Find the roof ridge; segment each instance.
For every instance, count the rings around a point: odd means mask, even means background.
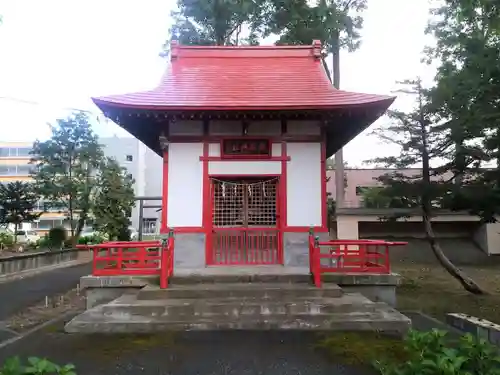
[[[173,39],[170,46],[170,53],[171,61],[175,61],[179,58],[204,58],[208,57],[213,58],[261,58],[268,57],[276,58],[281,57],[288,58],[292,57],[303,58],[321,58],[321,53],[322,45],[320,41],[316,40],[310,45],[262,45],[254,46],[250,45],[238,46],[200,46],[182,45]]]

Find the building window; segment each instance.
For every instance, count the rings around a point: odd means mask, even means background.
[[[48,219],[40,218],[40,220],[32,223],[32,229],[37,230],[49,230],[53,228],[59,227],[66,228],[66,229],[70,228],[68,220],[60,219]]]
[[[29,157],[32,149],[29,147],[3,147],[5,148],[0,148],[0,157]]]
[[[133,156],[131,155],[126,155],[126,161],[128,162],[132,162],[133,160]]]
[[[17,149],[18,156],[22,157],[26,157],[30,156],[31,148],[25,147],[21,147]]]
[[[142,223],[142,233],[145,234],[154,234],[156,233],[156,229],[157,219],[155,218],[143,218]]]
[[[33,166],[27,164],[21,165],[12,165],[0,164],[0,175],[7,176],[23,176],[28,175],[32,172]]]

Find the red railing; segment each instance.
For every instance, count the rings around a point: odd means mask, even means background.
[[[101,244],[91,245],[78,245],[77,248],[84,249],[90,249],[93,253],[93,269],[92,274],[95,276],[111,276],[134,275],[141,276],[156,275],[160,275],[160,288],[167,288],[169,279],[173,274],[174,237],[171,231],[167,239],[155,241],[126,241],[106,242]]]
[[[281,239],[279,230],[275,228],[268,228],[264,227],[260,228],[253,228],[242,227],[240,228],[213,228],[211,239],[211,253],[208,260],[210,265],[265,265],[280,264],[283,260],[280,252],[281,246]]]
[[[405,242],[390,242],[382,240],[333,240],[322,242],[310,231],[309,240],[309,252],[310,272],[313,278],[314,283],[317,287],[321,287],[321,275],[325,273],[340,273],[349,274],[360,273],[383,274],[390,274],[391,270],[390,265],[389,248],[396,246],[403,246],[408,244]]]

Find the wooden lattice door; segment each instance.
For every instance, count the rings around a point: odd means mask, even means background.
[[[209,257],[209,264],[231,265],[281,264],[282,260],[280,248],[279,213],[279,180],[275,178],[267,179],[252,179],[230,180],[212,179],[211,183],[212,197],[212,214],[211,253]]]

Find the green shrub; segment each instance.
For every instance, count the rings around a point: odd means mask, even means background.
[[[451,343],[446,338],[446,332],[434,330],[427,332],[410,331],[405,340],[405,349],[408,355],[408,360],[401,363],[377,361],[374,365],[382,375],[496,375],[500,375],[500,359],[497,348],[484,340],[476,338],[469,334],[463,336],[458,343]]]
[[[44,249],[49,248],[51,247],[51,243],[47,233],[44,236],[40,238],[37,242],[37,246],[40,248]]]
[[[131,232],[128,226],[120,229],[117,236],[117,241],[131,241]]]
[[[78,239],[78,243],[79,245],[96,244],[104,243],[105,239],[103,236],[97,234],[93,234],[95,235],[81,237]]]
[[[49,244],[53,247],[57,248],[61,248],[63,245],[67,238],[67,233],[65,229],[61,227],[55,227],[50,229],[48,234]]]
[[[73,365],[69,364],[62,366],[57,365],[45,359],[33,357],[28,358],[27,365],[24,365],[17,356],[6,360],[4,364],[0,368],[0,375],[29,375],[27,374],[36,375],[76,375],[75,368]]]
[[[0,244],[4,246],[9,246],[13,245],[14,241],[14,237],[10,233],[4,232],[0,232]]]

